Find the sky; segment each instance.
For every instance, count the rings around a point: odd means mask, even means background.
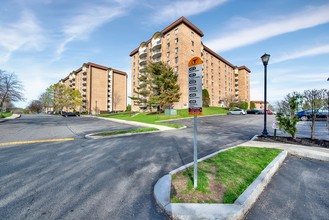
[[[329,0],[277,0],[273,1],[217,0],[95,0],[92,1],[79,0],[2,0],[0,10],[0,69],[9,72],[14,72],[23,84],[26,101],[14,103],[18,107],[25,107],[33,100],[38,99],[47,87],[65,77],[73,70],[81,67],[83,63],[91,62],[128,72],[128,96],[131,92],[131,65],[129,53],[139,46],[141,42],[150,39],[156,31],[161,31],[183,15],[204,33],[203,43],[233,64],[239,66],[246,65],[250,70],[251,100],[264,100],[264,67],[260,58],[265,53],[271,54],[267,70],[267,100],[272,104],[283,99],[285,95],[294,91],[300,92],[310,89],[329,89],[329,63]]]

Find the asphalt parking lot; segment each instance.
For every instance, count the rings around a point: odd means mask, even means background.
[[[300,158],[293,156],[289,156],[279,170],[273,177],[271,181],[249,212],[245,219],[247,220],[272,219],[276,219],[280,220],[285,219],[297,219],[301,220],[318,219],[329,219],[329,162]]]

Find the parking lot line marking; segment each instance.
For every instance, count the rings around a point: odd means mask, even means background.
[[[13,142],[8,142],[0,143],[0,146],[13,145],[27,144],[36,143],[41,143],[52,142],[69,141],[75,140],[75,138],[61,138],[57,139],[52,139],[36,140],[21,141]]]

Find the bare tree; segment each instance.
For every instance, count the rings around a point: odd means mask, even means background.
[[[13,73],[7,73],[6,71],[0,70],[0,108],[3,109],[5,101],[6,102],[24,101],[25,100],[22,92],[23,91],[23,87],[21,83],[17,78],[17,76]]]
[[[43,107],[41,101],[37,100],[33,100],[29,105],[27,108],[31,113],[40,113]]]
[[[115,92],[112,97],[113,109],[115,111],[117,110],[117,106],[122,99],[121,100],[121,95],[117,92]]]
[[[303,94],[304,104],[304,106],[307,106],[311,111],[312,120],[311,127],[311,139],[314,140],[315,136],[315,121],[317,113],[317,109],[318,109],[326,105],[327,91],[328,90],[322,89],[314,89],[310,90],[305,90]]]
[[[225,96],[224,96],[222,100],[223,100],[224,104],[224,106],[230,108],[234,107],[238,107],[240,102],[240,100],[235,98],[237,97],[233,96],[235,95],[230,94]]]

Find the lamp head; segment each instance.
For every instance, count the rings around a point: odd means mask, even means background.
[[[265,54],[261,56],[262,61],[264,66],[266,66],[268,63],[270,56],[270,55],[265,53]]]

